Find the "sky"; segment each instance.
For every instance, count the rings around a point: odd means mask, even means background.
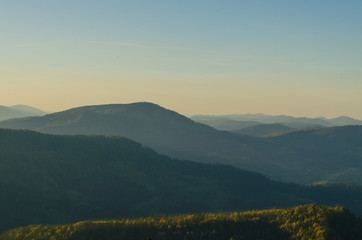
[[[152,102],[186,115],[205,114],[263,113],[275,115],[279,114],[314,117],[334,117],[344,115],[362,119],[362,1],[308,0],[301,1],[285,0],[152,0],[0,0],[0,105],[26,104],[48,111],[58,111],[85,105],[147,101]]]

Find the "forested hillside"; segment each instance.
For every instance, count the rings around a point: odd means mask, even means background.
[[[331,182],[345,182],[362,184],[362,126],[346,126],[342,127],[334,127],[293,132],[265,139],[269,143],[279,146],[274,148],[274,151],[269,151],[269,156],[277,163],[282,166],[288,165],[291,172],[297,172],[299,178],[305,183],[322,181]],[[319,176],[325,176],[323,179]]]
[[[219,211],[237,209],[259,208],[267,206],[295,204],[295,200],[286,196],[289,186],[284,184],[280,193],[270,197],[268,193],[274,189],[279,192],[279,185],[258,174],[240,170],[232,167],[200,164],[168,158],[125,138],[95,136],[91,137],[81,136],[52,136],[28,131],[0,130],[0,204],[1,208],[0,227],[6,228],[35,223],[61,223],[97,217],[142,216],[155,212],[172,213],[183,213],[215,210]],[[268,198],[268,202],[263,201]]]
[[[258,174],[242,170],[231,166],[203,164],[172,159],[158,154],[149,148],[145,148],[140,144],[124,138],[96,136],[56,136],[21,130],[0,130],[0,227],[4,229],[31,224],[45,223],[49,224],[66,223],[88,219],[144,216],[153,213],[165,213],[169,214],[184,213],[230,211],[279,207],[287,207],[310,203],[318,203],[328,205],[340,205],[352,210],[359,215],[362,211],[362,188],[357,186],[320,186],[310,187],[274,182]]]
[[[208,126],[197,123],[175,112],[151,103],[135,103],[131,104],[122,104],[91,106],[76,108],[40,117],[16,119],[0,122],[0,127],[22,129],[30,129],[46,133],[59,134],[113,135],[126,137],[141,143],[163,154],[180,159],[185,159],[197,162],[228,164],[247,170],[257,172],[276,180],[299,183],[334,182],[361,183],[362,178],[358,176],[362,168],[362,126],[347,126],[296,132],[266,139],[257,138],[248,136],[238,136],[229,132],[217,130]]]
[[[290,240],[294,239],[305,240],[311,239],[316,240],[357,240],[362,239],[362,221],[356,218],[345,209],[339,207],[329,208],[316,205],[307,205],[289,209],[278,209],[259,211],[214,214],[210,213],[174,216],[165,216],[161,215],[153,217],[133,219],[94,221],[88,221],[65,225],[34,225],[11,230],[0,235],[0,240],[61,240],[65,239],[72,240],[100,240],[123,239],[149,239],[180,240],[185,239],[194,240],[217,240],[221,239],[232,240],[248,239],[259,240]]]

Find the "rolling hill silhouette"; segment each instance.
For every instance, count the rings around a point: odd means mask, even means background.
[[[328,119],[324,117],[313,118],[303,117],[295,117],[284,115],[274,116],[263,114],[233,114],[231,115],[199,115],[191,116],[190,118],[198,122],[206,124],[216,128],[220,130],[237,130],[246,127],[253,126],[259,124],[273,124],[277,123],[282,124],[288,127],[298,129],[316,127],[331,127],[335,126],[356,125],[362,125],[362,121],[345,116],[334,118]],[[253,122],[257,124],[245,125],[244,124]]]
[[[8,107],[4,106],[0,106],[0,121],[1,121],[14,118],[19,118],[31,116],[39,116],[44,115],[47,113],[39,109],[33,107],[22,105],[15,105],[13,106]]]
[[[271,178],[290,182],[309,183],[325,181],[361,182],[360,178],[356,178],[356,174],[362,167],[361,155],[362,126],[348,126],[292,132],[284,135],[264,139],[247,136],[240,136],[224,131],[219,131],[210,127],[193,121],[175,112],[151,103],[134,103],[132,104],[118,104],[80,107],[61,112],[50,114],[40,117],[32,117],[20,119],[14,119],[0,122],[0,127],[7,128],[36,130],[45,133],[74,135],[74,134],[97,135],[110,135],[127,137],[168,156],[200,162],[229,164],[240,168],[261,173]],[[343,173],[345,177],[339,178],[335,176]]]

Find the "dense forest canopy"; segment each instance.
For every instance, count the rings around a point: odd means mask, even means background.
[[[306,240],[310,239],[317,240],[355,240],[362,239],[362,222],[345,209],[339,207],[329,208],[316,205],[306,205],[288,209],[274,209],[270,210],[214,214],[210,213],[172,216],[161,215],[152,217],[131,219],[93,221],[85,221],[73,224],[63,225],[33,225],[11,230],[0,235],[0,240],[61,240],[65,239],[72,240],[100,240],[123,239],[160,239],[179,240],[183,239],[196,240],[216,240],[223,239],[230,240],[243,239],[284,240],[293,239]]]

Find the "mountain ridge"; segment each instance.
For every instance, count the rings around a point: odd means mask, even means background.
[[[241,125],[244,122],[248,122],[252,121],[257,122],[260,124],[273,124],[277,123],[282,124],[288,127],[295,128],[320,127],[327,127],[349,125],[362,125],[362,120],[355,119],[347,116],[342,116],[334,118],[316,117],[318,118],[299,117],[295,117],[287,115],[279,115],[253,114],[232,114],[228,115],[196,115],[189,117],[194,120],[205,124],[209,124],[214,127],[221,130],[237,130],[237,128],[232,126],[238,124],[235,122],[240,122]],[[224,122],[223,127],[225,129],[221,129],[217,124],[213,123],[216,122],[221,125],[222,120]],[[234,121],[233,125],[227,124],[230,121]]]
[[[251,171],[260,173],[274,179],[289,182],[309,183],[327,181],[331,179],[349,182],[360,182],[355,173],[362,167],[358,157],[362,150],[357,143],[361,142],[362,126],[356,126],[352,132],[349,127],[331,128],[327,131],[347,131],[350,137],[346,137],[339,134],[336,138],[331,138],[327,135],[309,134],[309,131],[301,131],[297,135],[292,132],[283,135],[295,138],[272,136],[266,139],[247,136],[238,136],[226,131],[220,131],[208,126],[194,121],[173,111],[151,103],[135,103],[133,104],[121,104],[89,106],[72,109],[39,117],[32,117],[21,119],[14,119],[0,122],[0,127],[19,129],[29,129],[51,134],[70,135],[78,134],[89,135],[108,135],[123,136],[141,143],[163,154],[180,159],[186,159],[198,162],[227,164]],[[348,169],[355,169],[344,174],[342,179],[335,176]],[[320,145],[320,150],[315,148]],[[307,145],[302,141],[308,141]],[[301,145],[309,146],[303,148]],[[342,137],[344,142],[340,142]]]
[[[2,121],[15,118],[21,118],[31,116],[39,116],[47,114],[48,113],[44,111],[37,108],[25,105],[14,105],[12,106],[0,106],[0,121]]]

